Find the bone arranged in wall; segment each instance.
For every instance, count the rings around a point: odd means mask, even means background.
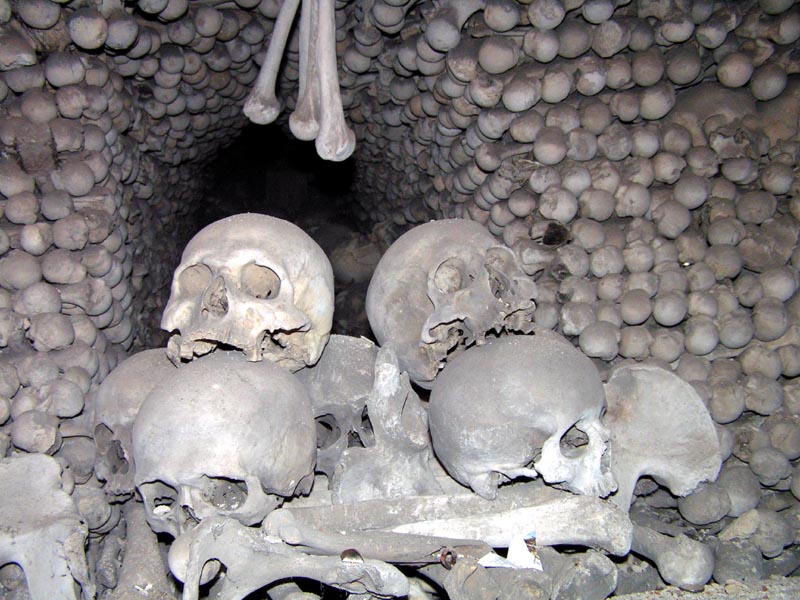
[[[248,122],[243,109],[266,63],[276,101],[287,109],[274,117],[291,135],[314,140],[322,155],[337,160],[353,152],[356,197],[384,248],[407,229],[430,220],[456,217],[478,222],[513,253],[536,286],[534,325],[561,332],[602,367],[632,360],[666,365],[695,389],[717,426],[724,463],[720,477],[681,501],[641,482],[638,491],[652,507],[684,521],[666,533],[715,534],[715,579],[789,574],[797,567],[798,428],[798,197],[798,8],[789,0],[731,3],[679,0],[482,0],[456,1],[374,0],[312,2],[155,0],[121,3],[0,0],[0,447],[2,455],[49,454],[63,466],[62,478],[88,528],[89,566],[101,595],[124,579],[113,566],[123,539],[120,503],[109,503],[96,469],[97,436],[92,408],[100,384],[123,358],[140,349],[166,346],[168,335],[158,329],[175,265],[193,230],[194,211],[203,201],[203,171]],[[667,553],[664,538],[641,535],[635,552],[657,563]],[[8,594],[20,586],[20,572],[5,566],[2,582]],[[291,4],[299,14],[293,29],[288,24]]]

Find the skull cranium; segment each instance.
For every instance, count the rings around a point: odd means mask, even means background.
[[[133,449],[136,466],[135,483],[143,499],[148,522],[153,530],[177,536],[208,516],[229,516],[249,526],[258,523],[281,502],[276,496],[286,497],[311,490],[316,449],[316,432],[310,401],[303,387],[291,373],[270,362],[250,363],[239,353],[218,351],[181,367],[174,376],[154,389],[142,405],[133,428]]]
[[[605,403],[601,378],[592,362],[560,335],[545,330],[532,335],[506,336],[469,349],[449,363],[437,379],[430,397],[429,420],[434,452],[450,475],[483,497],[494,498],[499,483],[518,477],[536,477],[539,473],[547,483],[558,483],[574,492],[589,495],[605,496],[617,488],[612,475],[601,462],[609,435],[599,421]],[[570,436],[564,436],[573,428],[587,436],[585,443],[569,449]]]
[[[511,250],[497,243],[491,233],[478,223],[459,219],[450,219],[430,222],[416,227],[399,238],[385,253],[377,267],[368,289],[366,307],[368,318],[379,345],[389,342],[394,346],[402,369],[420,386],[430,388],[437,373],[454,349],[483,341],[488,331],[507,329],[526,332],[532,328],[531,316],[534,306],[535,284],[523,271]]]
[[[195,355],[203,355],[219,345],[230,346],[242,350],[251,362],[268,359],[294,371],[317,361],[327,341],[331,328],[334,302],[332,269],[323,251],[307,234],[291,223],[266,215],[247,213],[224,218],[207,226],[195,235],[185,248],[180,264],[174,274],[170,298],[164,310],[161,325],[164,330],[180,332],[170,342],[171,359],[190,359]]]

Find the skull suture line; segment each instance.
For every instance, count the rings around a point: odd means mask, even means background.
[[[605,404],[602,382],[596,368],[590,360],[559,334],[544,330],[535,334],[503,337],[469,349],[449,363],[437,379],[430,396],[429,421],[434,451],[450,475],[485,498],[494,499],[499,484],[510,479],[540,475],[547,483],[559,483],[571,491],[587,495],[606,496],[617,488],[609,469],[601,463],[609,435],[599,420]],[[562,440],[572,427],[585,434],[589,441],[570,450]]]
[[[309,397],[302,385],[290,372],[268,361],[250,363],[240,353],[218,351],[180,367],[174,376],[154,389],[140,408],[132,433],[136,485],[143,499],[148,522],[154,531],[169,533],[176,537],[208,516],[229,516],[248,526],[258,523],[281,502],[276,496],[286,497],[310,491],[316,452],[316,428]]]
[[[409,373],[410,378],[422,387],[429,388],[448,355],[456,348],[482,342],[490,330],[531,331],[536,285],[522,270],[514,254],[501,244],[480,224],[467,220],[451,219],[430,222],[416,227],[403,235],[388,249],[377,266],[367,293],[366,309],[370,324],[379,344],[393,343],[401,368]]]
[[[219,344],[239,348],[252,361],[269,360],[294,371],[317,361],[328,339],[332,323],[334,296],[332,268],[324,252],[308,235],[291,223],[265,215],[248,213],[231,216],[209,225],[196,234],[185,247],[180,264],[174,274],[170,298],[164,311],[161,324],[163,330],[180,332],[170,340],[170,357],[176,361],[207,353]]]

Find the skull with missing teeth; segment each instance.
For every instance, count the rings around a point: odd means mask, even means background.
[[[170,298],[164,311],[161,324],[163,330],[179,332],[170,341],[170,355],[173,360],[187,359],[207,353],[219,345],[241,349],[250,361],[267,359],[295,371],[318,360],[330,334],[334,302],[332,269],[324,252],[307,234],[289,222],[261,214],[239,214],[212,223],[196,234],[185,248],[181,262],[174,274]]]
[[[511,250],[501,244],[480,224],[467,220],[451,219],[430,222],[416,227],[403,235],[389,248],[377,266],[369,287],[366,304],[368,318],[379,345],[394,344],[401,367],[417,385],[429,388],[445,361],[454,351],[484,340],[490,330],[531,331],[536,285],[524,272]]]
[[[248,361],[238,352],[217,351],[183,366],[148,395],[138,413],[132,432],[132,446],[136,468],[134,481],[143,501],[147,520],[154,531],[168,533],[177,538],[204,519],[213,516],[231,517],[246,525],[257,524],[286,497],[308,492],[313,482],[313,471],[316,453],[316,430],[310,400],[301,383],[288,371],[268,361],[256,364]]]

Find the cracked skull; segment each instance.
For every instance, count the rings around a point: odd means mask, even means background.
[[[401,366],[419,386],[430,388],[438,372],[453,352],[475,343],[481,344],[489,331],[530,331],[536,290],[534,282],[524,273],[512,252],[501,244],[479,223],[461,219],[452,219],[431,222],[418,226],[401,236],[386,252],[377,266],[367,293],[366,309],[370,324],[379,344],[393,343]]]
[[[332,268],[322,249],[303,231],[291,223],[265,215],[248,213],[231,216],[209,225],[195,235],[184,250],[180,264],[174,273],[170,298],[164,310],[161,326],[165,330],[178,332],[170,341],[170,356],[175,361],[205,354],[218,345],[229,346],[242,350],[250,361],[269,360],[294,371],[317,361],[329,337],[332,321],[334,300]]]
[[[229,516],[246,525],[257,524],[286,497],[309,491],[312,483],[316,449],[315,423],[309,398],[302,385],[291,373],[270,362],[251,363],[238,352],[217,351],[181,367],[174,376],[157,387],[145,400],[136,419],[132,434],[134,459],[136,464],[135,483],[142,497],[148,522],[153,530],[178,536],[209,516]]]
[[[602,382],[593,362],[558,334],[545,330],[532,335],[506,336],[469,349],[449,363],[437,379],[430,396],[429,420],[434,452],[451,476],[485,498],[494,499],[499,484],[514,478],[542,476],[543,480],[585,495],[606,496],[617,488],[612,475],[602,461],[609,435],[599,420],[605,404]]]

